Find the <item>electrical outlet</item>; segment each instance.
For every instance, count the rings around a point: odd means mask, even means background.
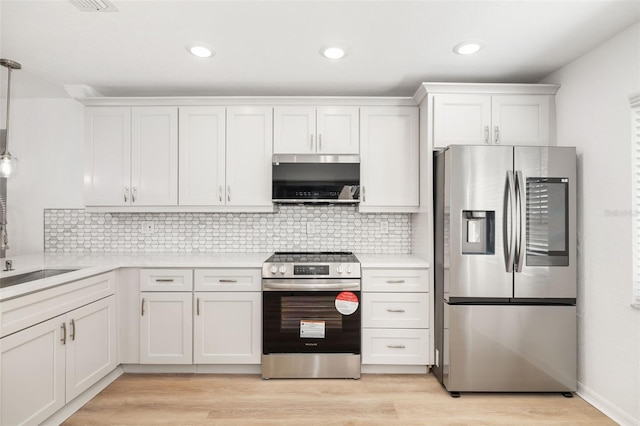
[[[308,235],[313,234],[315,234],[316,230],[315,229],[315,223],[313,222],[307,222],[306,225],[306,232]]]
[[[140,227],[140,232],[143,233],[147,234],[154,233],[155,231],[155,223],[152,221],[142,221]]]
[[[384,220],[379,222],[379,233],[382,234],[388,234],[389,232],[389,228],[388,221]]]

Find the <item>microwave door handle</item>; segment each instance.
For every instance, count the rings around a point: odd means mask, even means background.
[[[503,241],[505,260],[505,266],[506,272],[513,272],[513,267],[515,258],[514,241],[514,223],[516,219],[515,201],[516,195],[514,177],[513,171],[507,171],[507,175],[503,206]]]

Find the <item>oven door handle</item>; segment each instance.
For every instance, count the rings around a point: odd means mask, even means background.
[[[335,283],[311,282],[308,281],[304,283],[288,282],[278,281],[280,282],[263,282],[263,290],[268,291],[289,291],[293,290],[312,291],[341,290],[353,290],[360,291],[360,281],[344,281]]]

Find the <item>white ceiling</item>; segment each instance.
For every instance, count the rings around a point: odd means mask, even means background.
[[[64,85],[87,85],[106,96],[285,95],[412,96],[421,81],[510,82],[534,83],[640,20],[640,1],[591,0],[555,1],[246,1],[126,1],[112,0],[118,12],[81,12],[67,0],[0,0],[0,56],[20,62],[24,69],[13,73],[12,96],[65,96]],[[480,39],[486,46],[479,54],[467,57],[454,54],[451,47],[465,39]],[[319,55],[319,47],[336,42],[347,47],[349,53],[342,61],[329,61]],[[202,41],[214,46],[217,55],[208,59],[193,58],[185,49],[191,41]],[[6,70],[2,69],[0,85],[6,86]]]

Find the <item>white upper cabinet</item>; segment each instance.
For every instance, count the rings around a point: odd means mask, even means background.
[[[271,194],[272,167],[273,113],[271,107],[228,107],[227,112],[226,174],[226,204],[233,206],[257,206],[272,207]]]
[[[472,94],[437,94],[433,95],[433,139],[435,148],[443,148],[449,145],[476,144],[497,145],[549,145],[553,141],[550,124],[550,103],[554,96],[537,94],[531,95],[512,94],[504,95]]]
[[[419,203],[419,136],[418,111],[417,107],[362,107],[361,112],[361,173],[360,212],[409,212],[417,210]]]
[[[131,137],[131,108],[125,107],[87,107],[85,111],[85,175],[84,179],[85,191],[85,204],[97,206],[117,206],[126,205],[130,203]],[[127,198],[127,188],[129,193]]]
[[[193,107],[180,107],[180,206],[221,206],[272,207],[271,194],[272,118],[272,108],[247,106],[231,107],[217,107],[195,106]]]
[[[165,206],[177,205],[178,197],[178,162],[178,120],[177,107],[133,107],[132,112],[132,143],[131,156],[132,160],[131,171],[131,205],[161,205]]]
[[[274,107],[274,154],[359,154],[358,107],[344,106],[334,107],[330,106],[324,107],[316,107],[294,106],[290,107]]]
[[[224,205],[225,172],[226,115],[224,107],[179,107],[179,114],[180,127],[179,132],[179,171],[180,205]]]
[[[178,125],[177,107],[87,107],[85,114],[85,204],[89,206],[168,206],[177,204],[178,140]]]

